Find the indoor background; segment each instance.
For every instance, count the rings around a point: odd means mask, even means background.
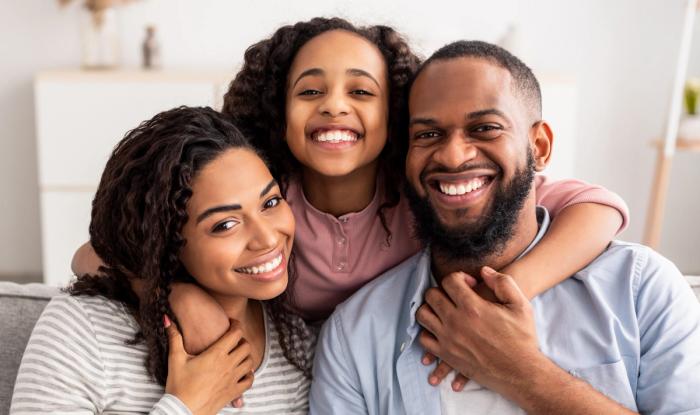
[[[664,134],[681,36],[685,0],[593,0],[583,1],[539,0],[450,1],[434,0],[428,2],[334,1],[135,0],[117,10],[120,68],[136,73],[141,64],[145,26],[154,25],[163,73],[214,73],[234,76],[247,46],[270,35],[278,26],[317,16],[340,16],[361,24],[388,24],[403,32],[423,57],[454,39],[477,39],[504,43],[553,86],[545,96],[545,114],[556,114],[559,130],[555,144],[557,163],[553,176],[569,176],[600,184],[620,194],[630,206],[631,223],[620,239],[642,242],[657,152],[649,143]],[[44,187],[40,174],[42,159],[51,158],[51,165],[69,168],[86,155],[102,166],[108,154],[73,154],[69,151],[40,150],[36,133],[49,137],[52,131],[41,131],[42,118],[61,115],[36,113],[43,95],[35,93],[35,80],[62,69],[79,76],[84,39],[80,36],[85,12],[81,8],[82,0],[61,8],[57,0],[8,0],[0,2],[0,251],[0,280],[41,281],[43,272],[42,229],[77,215],[74,206],[45,202],[43,195],[61,187]],[[700,274],[700,184],[700,152],[679,152],[674,158],[659,250],[677,264],[684,274]],[[700,20],[694,31],[688,76],[700,77]],[[74,238],[54,239],[50,248],[70,252],[77,248]],[[98,108],[117,117],[126,110],[96,96]],[[78,189],[86,195],[79,215],[89,214],[90,186]],[[65,108],[84,105],[66,93]],[[76,230],[87,239],[87,225]],[[108,137],[115,144],[121,136]]]

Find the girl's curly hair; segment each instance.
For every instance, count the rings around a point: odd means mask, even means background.
[[[72,295],[99,295],[123,303],[139,323],[140,331],[131,342],[145,342],[148,350],[146,368],[158,383],[164,385],[167,377],[168,339],[163,327],[163,314],[173,315],[168,299],[172,282],[178,280],[195,282],[179,260],[178,253],[186,242],[182,235],[182,229],[188,219],[185,206],[192,195],[191,183],[201,169],[228,149],[239,148],[254,150],[242,133],[221,114],[209,108],[179,107],[159,114],[128,133],[115,148],[105,168],[93,202],[90,228],[90,242],[106,266],[99,268],[104,276],[79,276],[67,290]],[[287,293],[266,302],[268,314],[275,323],[285,357],[310,377],[310,332],[301,319],[286,309]],[[138,280],[143,287],[140,298],[133,290],[129,280]],[[290,287],[294,277],[290,266]]]
[[[325,32],[336,30],[343,30],[362,36],[377,47],[386,62],[389,85],[389,109],[387,142],[379,157],[380,173],[384,179],[386,201],[380,206],[378,214],[387,233],[387,243],[391,237],[384,215],[385,209],[395,206],[399,201],[404,177],[403,170],[407,148],[407,107],[408,84],[419,64],[419,60],[399,33],[390,27],[380,25],[364,27],[357,27],[344,19],[336,18],[315,18],[308,21],[281,27],[272,36],[249,47],[245,53],[243,67],[231,83],[225,96],[222,112],[231,118],[247,136],[254,138],[253,143],[271,163],[272,173],[285,188],[291,176],[299,173],[301,166],[283,141],[286,126],[285,115],[285,100],[288,84],[288,72],[297,53],[303,45],[313,38]]]

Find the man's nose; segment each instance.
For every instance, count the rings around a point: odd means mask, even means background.
[[[332,90],[327,93],[319,106],[319,112],[325,116],[336,117],[346,115],[350,112],[350,108],[347,97],[344,91],[340,90]]]
[[[433,155],[434,161],[449,169],[457,169],[465,163],[476,158],[478,152],[477,148],[464,133],[463,130],[454,130],[445,138]]]

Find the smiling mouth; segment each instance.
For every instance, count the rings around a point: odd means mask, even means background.
[[[281,253],[271,260],[266,262],[257,264],[253,266],[245,267],[238,268],[233,271],[245,274],[254,275],[263,274],[274,270],[278,268],[282,263],[285,255]]]
[[[476,177],[469,180],[457,182],[437,181],[436,184],[436,189],[440,191],[443,194],[453,196],[459,196],[470,193],[479,189],[492,180],[487,176],[479,176],[481,177]]]
[[[339,143],[349,143],[356,142],[360,138],[360,134],[355,131],[347,129],[332,129],[328,130],[320,130],[316,131],[311,134],[311,140],[322,143],[330,143],[334,144]]]

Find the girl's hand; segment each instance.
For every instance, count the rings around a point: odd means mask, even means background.
[[[441,360],[429,376],[428,381],[432,386],[438,386],[453,369],[449,364]],[[485,283],[476,284],[476,280],[467,280],[468,284],[473,287],[475,292],[477,292],[481,298],[493,302],[499,302],[492,290],[487,287]],[[461,392],[469,379],[460,373],[457,373],[451,385],[454,392]],[[437,361],[437,357],[429,352],[426,352],[421,360],[422,363],[427,366],[431,365]]]
[[[239,322],[231,320],[227,333],[198,356],[189,355],[184,348],[182,335],[168,317],[164,315],[164,321],[169,341],[168,371],[165,392],[178,397],[190,410],[193,414],[200,415],[216,414],[227,404],[240,397],[253,384],[253,362],[251,356],[251,346],[243,337]]]

